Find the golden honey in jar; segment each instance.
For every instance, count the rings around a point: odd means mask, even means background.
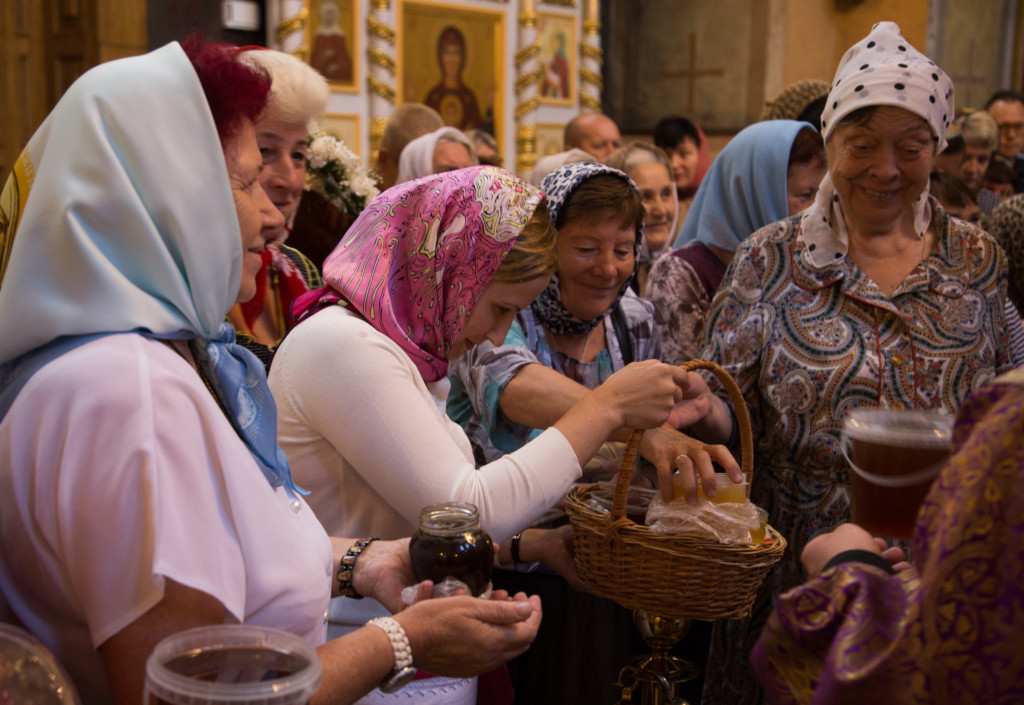
[[[699,475],[697,479],[697,489],[699,498],[706,499],[716,504],[729,502],[742,503],[747,501],[747,482],[735,483],[730,479],[726,473],[716,473],[715,477],[717,485],[715,495],[709,498],[704,494]],[[683,497],[683,489],[680,476],[676,473],[673,477],[673,498]]]

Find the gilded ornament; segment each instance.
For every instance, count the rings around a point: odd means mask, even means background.
[[[280,43],[289,35],[304,28],[306,22],[308,18],[308,7],[303,7],[296,15],[279,23],[277,30],[277,41]]]
[[[367,52],[370,63],[374,64],[386,70],[394,76],[396,66],[394,59],[388,54],[382,50],[376,47],[371,47]]]
[[[532,44],[517,51],[515,56],[514,63],[517,70],[528,61],[539,56],[541,49],[541,44],[539,39],[536,39]]]
[[[518,77],[515,83],[515,89],[516,93],[519,93],[531,86],[542,81],[544,70],[544,66],[538,66],[536,70]]]
[[[395,42],[395,30],[379,20],[372,15],[368,15],[367,20],[367,27],[369,34],[377,37],[393,45]]]
[[[388,102],[393,104],[395,101],[395,90],[372,74],[368,76],[368,87],[371,93],[374,93],[385,99]]]
[[[580,68],[579,74],[582,81],[594,85],[600,90],[603,88],[603,77],[598,73],[585,68]]]
[[[540,102],[539,97],[535,95],[528,100],[518,104],[515,110],[515,117],[517,121],[519,119],[524,115],[534,110],[538,107]]]
[[[599,99],[586,93],[579,93],[579,101],[581,106],[594,112],[600,113],[603,112],[602,106]]]
[[[373,119],[370,126],[370,134],[371,140],[379,140],[383,135],[386,129],[388,122],[388,118],[379,117]]]
[[[517,131],[517,170],[521,173],[525,173],[531,170],[535,167],[537,161],[536,146],[536,129],[535,125],[529,124],[524,125],[520,125]]]

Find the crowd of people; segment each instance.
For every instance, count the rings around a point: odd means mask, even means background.
[[[897,703],[1024,698],[1020,661],[1022,469],[1024,329],[1024,95],[1004,89],[977,109],[955,106],[953,80],[884,21],[845,53],[831,82],[802,81],[789,87],[712,159],[705,132],[682,115],[662,118],[649,138],[625,143],[613,119],[590,112],[565,125],[564,152],[541,159],[529,175],[507,172],[493,136],[449,127],[427,104],[398,105],[383,134],[375,165],[379,186],[334,235],[329,256],[313,259],[289,244],[302,201],[317,195],[306,178],[316,120],[327,109],[328,81],[309,65],[281,52],[190,40],[99,66],[73,84],[29,142],[14,168],[0,207],[0,613],[40,638],[67,670],[84,703],[140,703],[147,658],[161,639],[191,626],[240,622],[288,630],[316,646],[325,669],[314,703],[388,703],[398,699],[421,704],[613,702],[616,670],[642,650],[628,609],[587,593],[575,575],[572,532],[559,501],[574,484],[612,478],[632,429],[646,429],[632,483],[688,503],[715,494],[720,481],[742,482],[736,407],[716,376],[678,367],[696,357],[714,361],[736,380],[751,419],[757,472],[749,494],[789,546],[761,586],[749,616],[698,628],[686,643],[703,672],[688,697],[703,703],[850,703],[888,692]],[[850,522],[849,476],[839,434],[851,411],[865,406],[956,414],[952,454],[921,508],[912,544],[891,545]],[[491,595],[433,597],[433,582],[415,582],[408,548],[423,506],[450,501],[471,502],[497,547]]]

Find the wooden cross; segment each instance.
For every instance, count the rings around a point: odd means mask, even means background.
[[[681,78],[688,81],[687,103],[685,112],[689,114],[693,111],[695,85],[698,78],[711,76],[720,77],[725,73],[724,67],[697,69],[697,35],[694,31],[689,34],[690,43],[689,52],[689,68],[661,72],[661,78]]]
[[[973,60],[975,45],[975,41],[972,37],[968,42],[967,69],[967,73],[951,73],[950,76],[953,81],[957,91],[962,91],[966,87],[963,99],[957,96],[957,104],[964,106],[973,106],[972,97],[972,91],[973,85],[977,84],[984,85],[988,77],[985,73],[979,74],[973,74]]]

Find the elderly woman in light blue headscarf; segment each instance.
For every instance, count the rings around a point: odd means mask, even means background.
[[[187,627],[241,623],[286,630],[315,646],[324,665],[322,687],[309,702],[350,702],[377,687],[396,688],[414,674],[411,662],[437,674],[488,671],[529,644],[540,622],[540,603],[456,597],[421,601],[393,617],[326,644],[325,612],[332,594],[360,591],[400,609],[402,584],[413,583],[407,541],[360,542],[328,536],[293,481],[287,459],[276,442],[276,409],[259,359],[234,342],[233,329],[222,319],[234,301],[253,297],[265,239],[283,226],[283,217],[258,183],[262,164],[254,123],[265,107],[269,78],[239,62],[236,47],[192,41],[95,67],[72,85],[20,154],[0,203],[0,602],[63,663],[84,703],[127,705],[142,702],[147,658],[158,641]]]
[[[735,251],[741,242],[763,226],[803,210],[812,203],[825,170],[824,148],[820,135],[809,123],[786,120],[772,120],[753,124],[739,132],[724,148],[712,164],[697,192],[672,251],[654,263],[645,286],[644,296],[654,304],[656,320],[662,332],[662,360],[677,365],[697,357],[704,343],[707,312]]]

